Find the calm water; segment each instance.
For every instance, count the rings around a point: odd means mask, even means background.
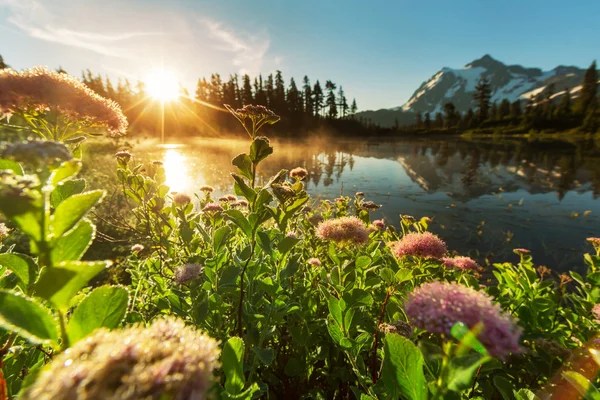
[[[450,249],[477,258],[480,262],[516,260],[512,248],[523,247],[533,251],[535,261],[556,270],[583,270],[582,254],[592,248],[584,241],[587,236],[600,236],[600,200],[600,153],[590,145],[514,142],[498,144],[491,141],[468,142],[456,139],[382,142],[351,141],[273,142],[276,152],[259,167],[262,178],[268,178],[282,168],[305,167],[310,173],[307,190],[315,196],[330,199],[363,191],[366,198],[384,206],[375,214],[393,224],[399,224],[399,214],[434,217],[432,229],[447,241]],[[204,184],[214,186],[219,194],[233,192],[228,172],[235,171],[230,162],[234,156],[248,149],[248,141],[200,140],[161,146],[145,142],[135,148],[136,155],[148,160],[160,159],[164,161],[169,183],[173,191],[192,192]]]

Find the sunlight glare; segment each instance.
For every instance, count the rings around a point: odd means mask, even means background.
[[[187,158],[176,148],[168,146],[166,150],[163,160],[166,178],[166,183],[172,192],[181,192],[185,193],[189,189],[191,184]]]
[[[179,96],[179,86],[177,80],[172,72],[162,69],[155,69],[149,74],[145,80],[148,94],[154,98],[161,101],[171,101],[177,99]]]

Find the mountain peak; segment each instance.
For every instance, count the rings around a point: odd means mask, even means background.
[[[484,56],[479,59],[473,61],[465,67],[468,67],[466,68],[477,67],[481,67],[488,68],[498,66],[503,66],[505,65],[501,62],[495,59],[491,56],[489,54],[485,54]]]

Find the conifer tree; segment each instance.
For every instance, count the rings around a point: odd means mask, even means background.
[[[357,105],[356,100],[354,97],[350,108],[350,113],[351,115],[355,115],[357,112]]]
[[[290,78],[290,86],[287,92],[287,107],[292,115],[297,116],[303,113],[303,100],[297,87],[294,78]]]
[[[245,105],[252,104],[254,101],[252,90],[251,82],[250,78],[248,74],[244,74],[242,78],[241,101],[242,105]]]
[[[515,100],[512,104],[511,102],[510,111],[510,118],[513,120],[517,120],[521,117],[522,113],[521,106],[521,101],[519,100]]]
[[[417,112],[415,119],[415,123],[417,128],[422,128],[423,126],[423,119],[422,114],[421,112]]]
[[[319,80],[317,80],[313,88],[313,108],[317,117],[320,116],[320,112],[323,106],[324,102],[324,98],[323,91],[320,84]]]
[[[479,121],[482,122],[488,119],[489,115],[489,104],[491,96],[491,90],[490,85],[486,77],[482,77],[476,87],[475,90],[474,98],[477,102],[479,110]]]
[[[435,116],[435,127],[438,128],[443,128],[444,124],[444,122],[442,114],[439,112],[437,112]]]
[[[313,103],[312,92],[312,88],[308,76],[304,76],[303,81],[303,92],[304,106],[304,110],[307,115],[311,116],[314,114]]]
[[[565,88],[565,92],[562,96],[558,105],[557,110],[557,115],[566,119],[567,118],[571,115],[571,99],[570,92],[569,88]]]
[[[590,107],[595,107],[597,100],[598,75],[596,67],[596,61],[593,61],[589,68],[585,71],[582,87],[579,98],[577,110],[581,115],[586,115]]]
[[[503,99],[500,103],[498,110],[498,119],[501,121],[507,118],[510,114],[510,110],[511,106],[510,102],[507,99]]]
[[[267,106],[272,109],[274,109],[276,105],[275,94],[274,81],[273,74],[269,74],[269,75],[266,82],[266,86],[265,91],[266,89]]]
[[[3,57],[0,54],[0,69],[10,68],[4,61]]]
[[[325,86],[327,93],[326,104],[328,108],[328,118],[336,118],[338,114],[336,99],[335,92],[336,86],[331,80],[327,80]]]
[[[285,115],[287,111],[285,93],[285,83],[281,71],[277,70],[275,75],[274,98],[275,102],[273,106],[271,107],[274,111],[280,115]]]
[[[456,125],[458,121],[459,116],[458,118],[457,111],[455,105],[451,102],[449,102],[444,105],[444,109],[446,129],[452,127]]]
[[[424,127],[426,130],[430,130],[431,128],[431,122],[430,113],[428,112],[425,113],[424,123]]]
[[[258,82],[255,78],[255,90],[254,94],[256,103],[260,105],[267,106],[268,104],[267,96],[263,86],[263,80],[262,75],[259,75]]]

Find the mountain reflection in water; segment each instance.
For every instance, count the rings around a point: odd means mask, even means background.
[[[385,217],[389,224],[399,224],[399,214],[434,217],[431,229],[449,243],[449,248],[484,262],[515,261],[518,257],[511,252],[513,248],[522,247],[532,249],[535,262],[556,270],[583,269],[582,253],[593,249],[584,241],[588,236],[600,236],[598,225],[600,214],[600,153],[587,143],[574,145],[563,143],[514,141],[497,143],[491,141],[435,140],[430,139],[385,142],[363,141],[274,141],[275,153],[259,166],[259,184],[283,168],[287,169],[302,166],[310,172],[306,188],[315,197],[331,199],[343,194],[352,195],[357,191],[365,192],[367,199],[383,205],[373,217]],[[167,179],[173,191],[194,192],[203,184],[214,186],[218,195],[233,191],[229,172],[235,171],[230,159],[248,149],[248,141],[210,139],[160,146],[146,141],[136,148],[137,156],[146,161],[161,159],[165,164]]]

